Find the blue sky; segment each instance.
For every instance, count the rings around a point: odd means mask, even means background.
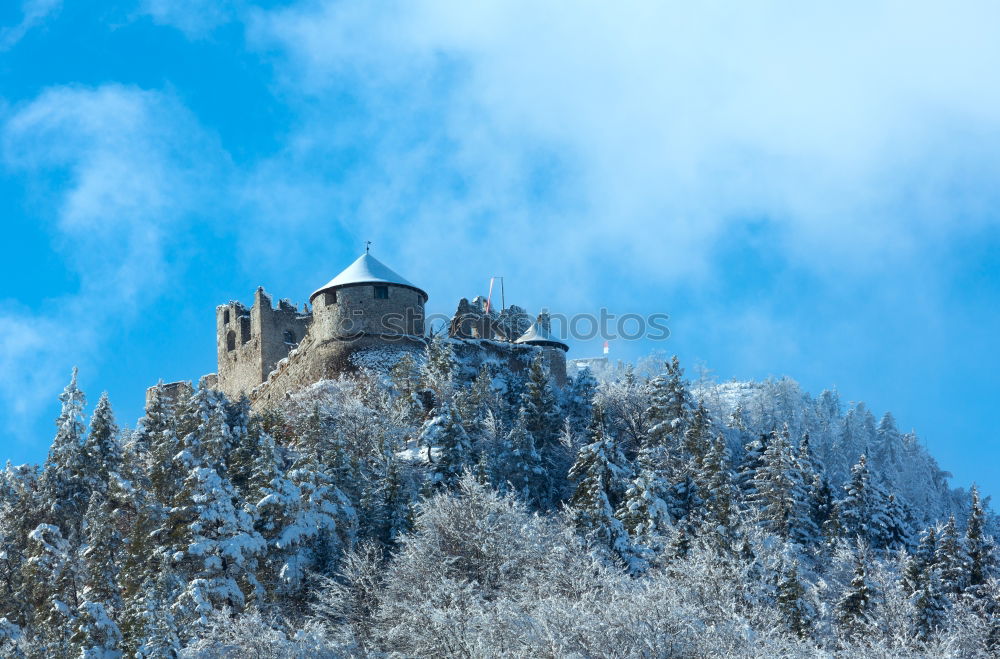
[[[989,493],[1000,494],[1000,441],[995,414],[1000,386],[1000,160],[999,7],[992,3],[848,2],[822,8],[793,3],[578,2],[569,13],[561,3],[417,0],[398,2],[144,0],[85,2],[28,0],[0,5],[0,210],[8,248],[0,265],[0,452],[15,462],[44,460],[59,392],[76,364],[92,401],[106,388],[124,424],[140,416],[144,388],[158,380],[189,379],[214,370],[214,305],[236,298],[249,302],[256,285],[299,302],[350,262],[371,239],[377,256],[429,292],[431,311],[450,312],[459,297],[484,293],[490,275],[504,274],[508,301],[565,312],[670,313],[672,337],[662,344],[613,342],[613,355],[631,359],[656,348],[679,354],[691,371],[702,362],[720,379],[790,375],[814,393],[836,386],[845,402],[863,400],[879,413],[891,409],[904,430],[915,428],[958,486],[976,481]],[[598,354],[597,340],[573,343],[573,355]]]

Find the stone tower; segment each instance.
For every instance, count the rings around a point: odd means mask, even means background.
[[[310,297],[313,308],[312,338],[316,341],[352,341],[366,338],[384,341],[395,341],[424,336],[424,308],[428,298],[427,293],[412,284],[366,252],[329,282],[314,292]]]
[[[515,340],[515,344],[536,346],[541,349],[543,358],[553,380],[560,386],[565,386],[567,379],[566,353],[569,349],[568,345],[552,335],[550,316],[544,312],[539,314],[536,320],[525,333]]]

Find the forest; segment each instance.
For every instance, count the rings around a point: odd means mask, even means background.
[[[388,372],[368,371],[321,382],[289,397],[280,408],[252,414],[248,399],[230,400],[204,384],[176,401],[158,386],[134,428],[120,427],[105,393],[90,410],[74,375],[62,394],[54,438],[44,465],[7,465],[0,477],[0,651],[3,657],[298,657],[391,656],[492,657],[1000,657],[1000,590],[996,516],[975,488],[956,488],[913,432],[902,432],[889,412],[877,418],[863,403],[844,404],[834,390],[811,396],[789,378],[750,382],[687,378],[678,360],[656,355],[632,365],[574,372],[565,388],[555,387],[540,358],[518,370],[490,363],[475,371],[455,357],[451,340],[435,336],[425,354],[405,354]]]

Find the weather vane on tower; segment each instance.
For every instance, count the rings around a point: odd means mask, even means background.
[[[370,241],[366,241],[366,254],[370,253],[370,248],[372,244],[372,241],[368,240]]]

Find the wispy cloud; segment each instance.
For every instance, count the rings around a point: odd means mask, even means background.
[[[244,3],[231,0],[141,0],[139,13],[150,16],[156,23],[176,27],[190,37],[197,38],[205,36],[213,29],[235,18],[238,9]]]
[[[220,155],[184,107],[168,95],[109,84],[98,88],[63,87],[50,89],[14,112],[1,126],[3,163],[10,172],[23,174],[49,203],[41,207],[39,221],[52,223],[58,250],[79,276],[78,291],[43,301],[30,310],[5,304],[0,315],[0,405],[16,420],[30,419],[48,402],[73,363],[97,363],[106,347],[103,337],[113,328],[134,318],[137,312],[154,302],[176,267],[167,257],[173,234],[199,218],[205,187],[221,185],[225,176],[210,170],[212,158]],[[32,424],[14,422],[7,427],[30,429]]]
[[[17,24],[10,27],[0,27],[0,51],[8,50],[14,46],[33,28],[40,24],[47,18],[61,10],[62,0],[23,0],[22,5],[22,20]]]

